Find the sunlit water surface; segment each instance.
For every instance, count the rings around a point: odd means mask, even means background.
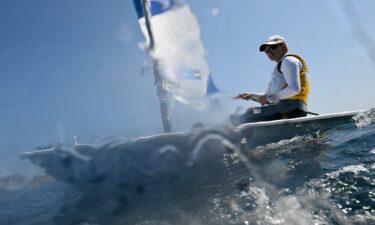
[[[93,184],[91,189],[81,189],[74,185],[62,183],[47,175],[42,174],[31,177],[16,175],[2,177],[0,181],[0,224],[25,225],[64,224],[114,224],[160,225],[209,224],[217,225],[232,224],[240,225],[260,224],[375,224],[375,112],[371,111],[357,119],[357,126],[342,125],[325,133],[310,134],[251,149],[230,145],[230,141],[216,134],[195,149],[197,155],[193,162],[190,170],[182,170],[172,158],[157,158],[153,163],[158,166],[143,169],[142,156],[129,155],[134,174],[134,180],[121,187],[125,194],[120,194],[109,191],[100,185]],[[224,149],[231,149],[210,164],[212,158],[218,157],[214,154],[199,154],[203,151],[213,151],[220,152]],[[153,151],[153,146],[148,147]]]

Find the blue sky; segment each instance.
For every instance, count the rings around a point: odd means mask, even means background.
[[[54,1],[42,0],[28,1],[0,0],[0,155],[4,159],[0,168],[10,168],[19,163],[17,153],[39,146],[58,142],[73,143],[73,135],[83,142],[91,141],[104,136],[134,137],[158,133],[162,131],[152,74],[146,73],[141,77],[141,68],[150,64],[148,57],[137,45],[144,40],[138,24],[131,0],[100,1],[96,0],[77,0]],[[245,108],[256,104],[248,102],[233,101],[228,98],[244,91],[265,91],[274,64],[258,51],[259,44],[272,34],[279,34],[285,37],[292,52],[298,53],[304,57],[309,65],[312,88],[309,110],[319,113],[330,113],[368,108],[375,105],[375,72],[375,59],[370,57],[371,52],[375,52],[374,1],[368,0],[346,1],[351,3],[352,14],[345,13],[344,0],[287,0],[283,1],[269,0],[187,0],[200,25],[202,41],[207,51],[207,62],[217,85],[221,89],[223,97],[223,107],[218,114],[223,118],[238,107]],[[186,116],[195,114],[177,103],[173,119],[176,129],[186,129],[194,119],[186,120]],[[367,36],[366,42],[359,40],[359,30]]]

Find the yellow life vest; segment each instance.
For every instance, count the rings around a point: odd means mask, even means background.
[[[307,104],[310,91],[310,86],[307,74],[308,72],[308,67],[306,63],[302,57],[296,54],[287,54],[284,58],[288,56],[292,56],[297,58],[301,61],[302,65],[302,69],[300,71],[300,75],[301,91],[297,94],[296,95],[289,98],[290,99],[297,99],[302,100]],[[278,65],[278,71],[282,74],[281,69],[280,71],[282,60]]]

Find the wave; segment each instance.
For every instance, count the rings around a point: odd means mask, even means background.
[[[375,127],[372,113],[367,112],[364,116],[359,116],[355,127],[344,124],[324,132],[316,132],[253,148],[231,127],[218,127],[206,129],[197,129],[188,134],[180,133],[172,138],[168,135],[126,140],[113,140],[95,145],[77,144],[72,154],[60,146],[41,152],[48,155],[48,160],[41,160],[37,157],[33,158],[33,162],[44,167],[51,176],[44,175],[28,179],[18,175],[1,178],[0,194],[5,197],[0,200],[2,207],[0,211],[7,212],[6,224],[139,224],[195,224],[343,224],[370,224],[374,223],[375,195],[373,191],[375,174]],[[38,208],[30,210],[18,206],[35,205],[36,201],[40,203]],[[31,214],[42,215],[38,220],[29,220]],[[44,193],[49,193],[49,200],[43,197]],[[6,216],[0,214],[0,221]],[[48,214],[46,209],[53,209]]]

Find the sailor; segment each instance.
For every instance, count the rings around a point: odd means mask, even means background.
[[[307,105],[310,88],[308,76],[308,68],[306,63],[302,57],[296,54],[292,54],[288,53],[288,47],[284,38],[279,35],[270,36],[267,41],[260,45],[259,52],[264,52],[270,60],[276,63],[271,75],[271,79],[265,93],[241,93],[236,98],[246,100],[253,100],[259,102],[263,107],[254,107],[249,109],[242,115],[231,117],[235,123],[240,123],[266,121],[289,118],[304,117],[307,115]]]

